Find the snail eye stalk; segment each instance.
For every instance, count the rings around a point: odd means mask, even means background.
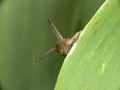
[[[56,27],[53,23],[49,17],[48,21],[51,27],[57,38],[57,40],[59,40],[63,39],[62,35],[61,35]]]
[[[81,32],[80,30],[79,32],[75,33],[75,35],[73,35],[72,39],[71,37],[72,45],[73,45],[79,37],[79,36]]]
[[[40,56],[34,60],[36,61],[34,62],[38,63],[50,54],[55,51],[55,48],[52,48],[49,50],[41,56]]]

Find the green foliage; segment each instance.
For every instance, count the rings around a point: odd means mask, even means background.
[[[0,88],[4,90],[53,90],[62,62],[64,58],[54,53],[54,54],[48,57],[43,61],[37,65],[34,61],[34,59],[43,53],[50,48],[54,46],[56,41],[55,37],[53,33],[50,29],[49,25],[47,21],[48,17],[51,17],[52,20],[58,28],[63,36],[67,37],[72,35],[78,30],[82,29],[90,19],[100,6],[104,0],[72,0],[1,0],[4,2],[0,2]]]
[[[55,89],[56,90],[119,90],[120,88],[120,42],[120,0],[106,0],[106,1],[100,8],[91,20],[84,29],[79,39],[73,47],[69,54],[65,60],[63,64],[62,68],[59,75]]]

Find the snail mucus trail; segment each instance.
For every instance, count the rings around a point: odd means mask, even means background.
[[[49,17],[48,21],[52,29],[52,30],[56,36],[57,37],[57,41],[56,45],[52,48],[50,49],[41,56],[39,57],[35,60],[36,62],[37,63],[44,59],[44,57],[45,57],[52,53],[52,52],[56,52],[55,51],[59,53],[63,56],[66,56],[70,50],[71,48],[78,38],[81,32],[80,31],[75,34],[72,38],[63,38],[62,36],[56,27],[53,23]]]

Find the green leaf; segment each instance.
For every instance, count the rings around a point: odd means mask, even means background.
[[[94,16],[86,26],[80,36],[77,42],[75,43],[70,52],[66,58],[61,69],[55,88],[55,90],[119,90],[120,88],[120,0],[106,0],[105,2],[100,8]]]
[[[55,45],[56,41],[56,39],[47,21],[49,17],[50,17],[59,30],[61,34],[65,37],[68,37],[72,35],[78,30],[82,29],[93,15],[100,6],[104,0],[1,0],[4,2],[0,2],[0,89],[11,90],[53,90],[56,80],[59,71],[64,58],[58,54],[54,53],[47,57],[40,63],[36,64],[34,60],[35,60],[35,58],[42,54]]]

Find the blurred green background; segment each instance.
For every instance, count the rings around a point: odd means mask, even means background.
[[[42,54],[55,45],[56,41],[56,40],[55,36],[50,27],[47,20],[50,17],[61,33],[64,37],[68,37],[72,36],[75,32],[80,30],[84,28],[84,27],[102,4],[105,0],[0,0],[0,90],[53,90],[61,67],[64,60],[64,57],[63,57],[56,53],[54,53],[47,57],[41,62],[39,63],[35,63],[34,60],[37,57]]]

